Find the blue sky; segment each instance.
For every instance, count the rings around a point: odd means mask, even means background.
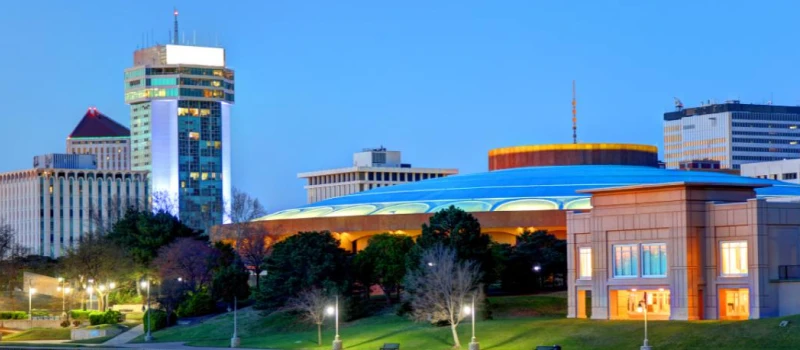
[[[350,165],[352,153],[362,148],[380,146],[403,151],[404,161],[418,166],[459,168],[463,174],[486,170],[488,149],[504,146],[571,141],[570,101],[572,79],[578,80],[578,139],[583,142],[625,142],[661,145],[662,113],[672,109],[672,96],[680,97],[688,107],[709,99],[799,105],[800,49],[796,19],[800,4],[792,1],[407,1],[399,2],[377,1],[55,1],[9,1],[0,12],[0,28],[4,34],[0,58],[5,84],[0,85],[3,125],[0,129],[0,172],[31,167],[33,155],[64,150],[66,137],[90,105],[128,126],[129,110],[123,101],[123,70],[132,64],[132,54],[147,33],[163,44],[172,26],[172,5],[179,7],[181,29],[200,44],[213,44],[216,40],[226,48],[228,64],[236,70],[236,103],[232,122],[233,184],[263,200],[270,212],[306,203],[298,172]]]

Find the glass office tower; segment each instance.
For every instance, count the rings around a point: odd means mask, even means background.
[[[225,67],[225,52],[223,48],[179,45],[159,45],[135,51],[134,66],[125,70],[125,101],[131,107],[131,169],[150,171],[154,198],[167,199],[172,203],[172,209],[189,227],[206,230],[211,226],[223,223],[225,208],[230,202],[231,185],[230,166],[230,119],[231,107],[234,102],[234,71]]]

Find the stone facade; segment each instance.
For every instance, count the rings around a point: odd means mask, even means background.
[[[795,270],[800,258],[800,203],[781,203],[755,199],[754,185],[725,185],[709,183],[674,183],[591,190],[593,211],[584,213],[569,212],[567,218],[569,302],[568,318],[625,319],[638,318],[639,301],[645,303],[651,319],[691,320],[706,319],[754,319],[800,313],[800,304],[789,297],[800,290]],[[590,255],[591,270],[581,269],[581,261],[588,265],[587,251]],[[664,269],[653,268],[660,263]],[[591,306],[586,304],[590,294]]]

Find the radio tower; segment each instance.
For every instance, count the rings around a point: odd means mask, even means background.
[[[175,7],[174,9],[174,27],[173,44],[177,45],[178,43],[178,32],[179,34],[178,25],[178,11]]]
[[[575,80],[573,80],[572,85],[572,121],[573,127],[572,125],[573,135],[573,144],[577,143],[577,129],[576,104],[577,106],[576,97],[576,93]]]

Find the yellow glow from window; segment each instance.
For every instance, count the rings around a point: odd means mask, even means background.
[[[199,172],[191,172],[190,174],[190,178],[195,179],[193,180],[197,180],[198,179],[200,175],[199,176]]]
[[[722,276],[747,276],[748,272],[747,241],[733,241],[729,242],[721,242],[721,252]]]
[[[201,135],[197,132],[189,132],[189,139],[194,140],[199,140],[200,136]]]
[[[579,263],[579,278],[584,279],[591,279],[592,275],[592,265],[591,252],[591,248],[579,248],[579,255],[580,256]]]
[[[208,173],[204,172],[201,175],[201,180],[207,180],[208,178]]]

